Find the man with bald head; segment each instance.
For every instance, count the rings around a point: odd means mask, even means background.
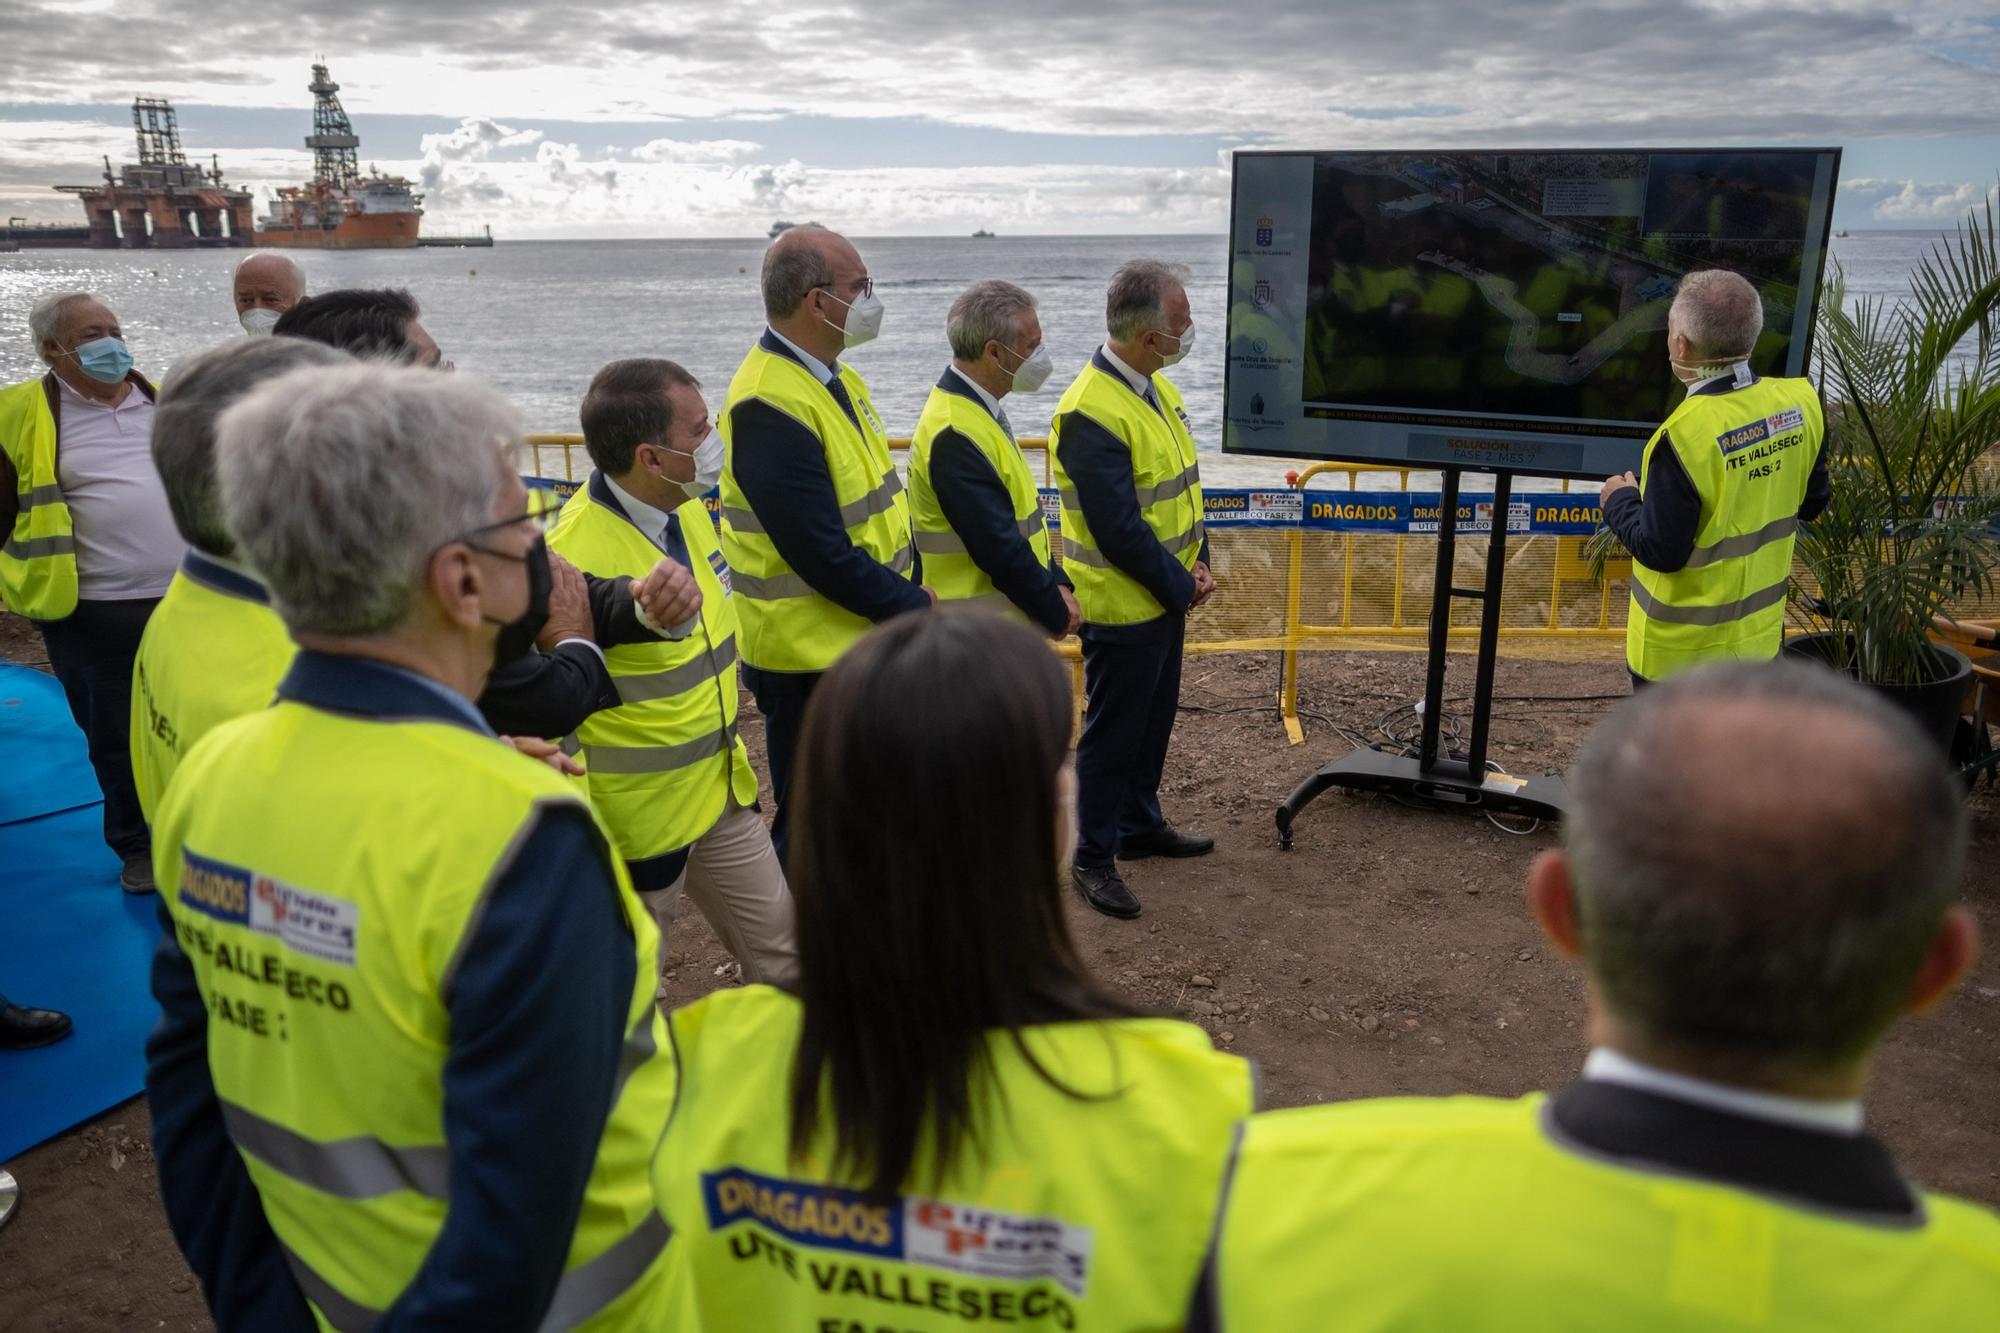
[[[305,276],[299,265],[286,254],[266,250],[252,252],[237,265],[233,279],[233,295],[238,318],[246,334],[254,337],[270,335],[279,318],[306,296]]]
[[[2000,1219],[1986,1209],[1913,1187],[1863,1125],[1862,1095],[1888,1029],[1943,1002],[1967,972],[1978,948],[1975,922],[1959,898],[1968,837],[1962,794],[1912,720],[1874,694],[1824,667],[1786,661],[1701,668],[1639,695],[1599,725],[1570,776],[1565,850],[1542,853],[1529,872],[1528,909],[1554,951],[1582,963],[1592,1048],[1580,1081],[1547,1098],[1389,1099],[1281,1111],[1251,1118],[1240,1145],[1226,1212],[1190,1327],[1279,1333],[1322,1328],[1333,1309],[1343,1330],[1956,1330],[2000,1328]]]
[[[1766,660],[1778,654],[1796,529],[1823,511],[1831,493],[1823,451],[1823,411],[1810,379],[1761,378],[1748,365],[1765,323],[1761,297],[1752,283],[1734,272],[1699,270],[1683,277],[1668,315],[1669,367],[1689,391],[1645,446],[1639,473],[1609,478],[1600,490],[1604,520],[1634,557],[1626,654],[1635,689],[1694,665],[1730,659]]]
[[[792,759],[809,696],[819,677],[876,622],[931,605],[914,546],[909,504],[864,380],[840,359],[843,352],[875,338],[884,312],[860,253],[843,236],[813,225],[786,230],[767,250],[760,279],[768,325],[730,382],[720,426],[727,449],[721,485],[721,551],[738,609],[743,676],[763,714],[774,802],[773,844],[784,857]]]
[[[147,619],[174,576],[183,548],[148,446],[153,419],[154,386],[136,370],[118,316],[102,300],[85,291],[58,291],[34,301],[27,320],[37,353],[49,369],[40,377],[0,391],[0,596],[10,610],[36,623],[77,724],[86,734],[90,759],[102,791],[104,840],[121,861],[120,885],[129,893],[153,892],[149,839],[133,780],[129,744],[132,668]]]

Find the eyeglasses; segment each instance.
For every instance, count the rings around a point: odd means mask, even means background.
[[[455,539],[463,541],[482,533],[501,529],[527,522],[539,533],[546,533],[553,525],[562,507],[562,501],[553,490],[541,487],[532,487],[529,491],[527,508],[520,514],[468,530]]]
[[[872,295],[874,290],[874,283],[871,277],[865,277],[860,281],[860,286],[855,295],[854,299],[861,299]],[[841,299],[836,284],[831,283],[819,284],[817,289],[827,290],[835,295],[836,299]]]

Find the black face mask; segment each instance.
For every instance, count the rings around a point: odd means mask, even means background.
[[[528,603],[523,613],[514,620],[502,622],[489,617],[481,617],[489,623],[498,623],[501,627],[496,640],[494,666],[496,670],[517,661],[534,649],[535,641],[549,618],[552,578],[546,541],[538,538],[525,556],[517,557],[488,552],[509,559],[519,559],[525,564],[528,584]]]

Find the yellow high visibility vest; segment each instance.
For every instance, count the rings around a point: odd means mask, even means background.
[[[838,372],[860,423],[850,419],[823,384],[801,362],[759,344],[751,349],[730,383],[720,426],[727,447],[721,485],[721,549],[730,566],[741,626],[741,658],[750,666],[769,671],[814,672],[826,670],[871,627],[870,622],[817,593],[779,554],[737,482],[733,426],[734,407],[756,398],[799,421],[821,441],[845,528],[854,545],[894,572],[910,577],[915,564],[908,500],[890,454],[885,431],[859,374],[843,363]]]
[[[1203,505],[1196,446],[1179,391],[1163,374],[1150,378],[1159,407],[1150,406],[1117,370],[1102,362],[1101,353],[1081,372],[1059,401],[1051,428],[1050,445],[1059,492],[1063,562],[1086,623],[1108,625],[1132,624],[1151,620],[1171,609],[1178,614],[1186,608],[1164,608],[1144,586],[1112,565],[1097,547],[1061,458],[1060,443],[1065,420],[1074,413],[1086,416],[1130,445],[1135,492],[1143,520],[1162,544],[1190,571],[1197,562],[1204,534]]]
[[[47,376],[0,389],[0,443],[15,473],[17,512],[11,532],[0,534],[0,597],[13,612],[33,620],[58,620],[73,614],[79,597],[72,514],[62,495],[57,472],[57,425],[49,404],[53,372]]]
[[[135,660],[130,729],[130,749],[136,789],[145,819],[152,821],[164,793],[183,756],[215,726],[268,706],[297,649],[260,583],[191,549],[146,625]]]
[[[1004,1032],[990,1041],[991,1081],[974,1087],[979,1146],[966,1145],[934,1191],[926,1182],[887,1200],[872,1198],[829,1171],[832,1134],[824,1131],[803,1163],[790,1162],[786,1106],[802,1016],[797,999],[767,986],[711,994],[671,1016],[682,1090],[656,1161],[658,1193],[674,1234],[670,1299],[683,1300],[692,1286],[702,1333],[760,1333],[780,1329],[948,1330],[996,1327],[1112,1333],[1180,1328],[1215,1217],[1233,1126],[1252,1106],[1252,1079],[1245,1061],[1213,1050],[1204,1032],[1160,1018],[1054,1024],[1026,1028],[1021,1037],[1040,1064],[1080,1097],[1052,1088]],[[930,1182],[933,1157],[923,1152],[911,1181]]]
[[[1634,563],[1627,641],[1628,666],[1641,677],[1655,681],[1701,663],[1730,659],[1768,660],[1779,653],[1799,509],[1823,440],[1823,413],[1810,380],[1766,378],[1722,394],[1690,394],[1667,418],[1645,447],[1640,478],[1642,497],[1660,448],[1672,449],[1703,501],[1694,549],[1685,568],[1668,574]]]
[[[493,877],[536,807],[585,804],[570,782],[487,735],[442,721],[379,722],[284,701],[216,728],[186,756],[154,824],[155,866],[160,892],[210,1011],[208,1060],[223,1116],[277,1238],[323,1329],[364,1330],[392,1305],[417,1272],[443,1224],[448,1201],[442,1075],[453,1035],[442,985]],[[655,1326],[663,1306],[666,1234],[649,1182],[650,1159],[673,1099],[674,1073],[655,1003],[658,933],[614,856],[617,897],[633,941],[636,973],[627,1011],[622,1081],[601,1139],[548,1326],[609,1330]]]
[[[1237,1154],[1211,1278],[1223,1333],[1420,1333],[1713,1333],[1717,1330],[1805,1333],[2000,1330],[2000,1218],[1966,1203],[1926,1193],[1912,1226],[1880,1225],[1692,1177],[1634,1167],[1561,1146],[1544,1127],[1545,1098],[1536,1095],[1518,1100],[1398,1098],[1293,1109],[1250,1118]]]
[[[685,638],[608,648],[605,660],[621,701],[617,707],[593,713],[577,730],[588,793],[624,860],[642,860],[685,848],[709,831],[721,816],[731,795],[746,808],[757,800],[757,780],[736,727],[739,693],[736,671],[738,622],[728,569],[721,556],[714,525],[700,499],[688,499],[675,511],[702,601],[698,624]],[[600,474],[593,473],[589,483],[569,498],[548,537],[549,546],[585,572],[602,577],[645,576],[663,552],[619,508]]]
[[[1050,564],[1049,539],[1036,482],[1022,450],[970,389],[941,382],[931,390],[912,437],[909,495],[917,550],[923,555],[925,579],[941,603],[960,602],[1024,620],[1028,619],[977,565],[943,514],[931,481],[931,452],[938,434],[953,429],[972,442],[994,467],[1012,502],[1018,532],[1028,541],[1039,563]]]

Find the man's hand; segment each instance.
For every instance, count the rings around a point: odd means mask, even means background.
[[[536,640],[537,647],[548,653],[561,641],[573,638],[594,639],[594,624],[584,576],[575,566],[551,550],[549,557],[551,584],[548,619]]]
[[[1190,609],[1199,608],[1216,592],[1216,583],[1211,572],[1205,562],[1197,561],[1193,569],[1196,586]]]
[[[929,598],[931,608],[936,608],[939,599],[935,589],[928,585],[920,585]]]
[[[529,737],[502,737],[498,738],[507,743],[524,755],[543,762],[560,774],[572,777],[584,775],[585,769],[571,757],[563,753],[558,746],[544,739]]]
[[[1067,618],[1065,629],[1060,637],[1067,637],[1077,633],[1082,622],[1080,606],[1071,589],[1059,586],[1058,590],[1066,610]]]
[[[654,627],[663,633],[682,625],[701,609],[702,595],[693,575],[686,567],[664,556],[644,578],[634,580],[629,586],[634,600]]]
[[[1606,503],[1614,492],[1629,487],[1636,488],[1639,484],[1636,476],[1631,471],[1619,475],[1607,478],[1600,489],[1600,508]]]

